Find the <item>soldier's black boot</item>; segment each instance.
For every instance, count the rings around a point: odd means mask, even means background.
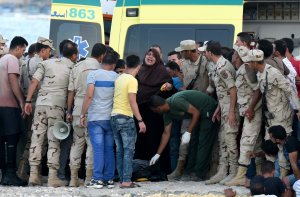
[[[15,161],[16,155],[16,149],[15,145],[6,145],[5,148],[6,169],[2,177],[1,183],[2,185],[17,186],[23,186],[27,185],[27,182],[21,180],[16,174],[16,159]]]

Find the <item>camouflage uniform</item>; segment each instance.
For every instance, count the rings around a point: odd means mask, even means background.
[[[64,57],[60,59],[53,59],[47,60],[39,64],[37,70],[33,76],[36,79],[41,82],[42,81],[41,87],[39,91],[38,96],[36,103],[36,109],[34,115],[34,122],[32,126],[33,133],[31,138],[32,142],[30,149],[30,156],[29,158],[30,166],[38,166],[41,161],[41,149],[46,133],[48,138],[48,150],[47,155],[49,168],[58,170],[59,168],[60,145],[60,141],[54,137],[52,129],[54,125],[57,121],[64,121],[64,110],[66,103],[67,91],[69,80],[70,71],[74,63],[68,59]]]
[[[277,125],[281,125],[286,129],[287,134],[291,134],[292,130],[292,109],[288,98],[292,95],[292,88],[289,83],[289,82],[278,70],[267,64],[266,65],[263,73],[258,73],[258,86],[263,94],[266,84],[266,74],[269,73],[267,78],[268,82],[268,89],[266,95],[267,106],[270,113],[273,113],[274,117],[273,119],[268,119],[269,126]],[[294,103],[297,104],[299,110],[299,103],[297,98],[292,97],[293,101],[298,101]],[[266,139],[270,139],[268,135],[266,135]]]
[[[192,62],[189,60],[185,60],[184,59],[182,68],[183,78],[183,83],[185,87],[188,86],[191,81],[195,78],[197,70],[198,70],[198,64],[200,63],[201,55],[199,55],[199,57],[196,62]],[[207,65],[208,62],[205,56],[202,56],[202,61],[200,66],[199,75],[198,79],[197,80],[194,85],[193,90],[197,90],[201,91],[205,93],[209,83]]]
[[[213,76],[215,75],[215,69],[216,71],[215,64],[212,63],[214,62],[208,62],[206,68],[207,66],[209,81],[209,85],[206,91],[210,94],[214,93],[216,88],[213,80]]]
[[[70,168],[80,168],[81,161],[81,157],[84,150],[85,143],[87,144],[86,161],[86,169],[93,169],[93,155],[92,146],[88,134],[87,129],[82,127],[80,124],[80,118],[82,106],[86,93],[87,86],[86,81],[88,75],[91,71],[96,70],[100,68],[100,64],[96,59],[92,58],[87,58],[86,60],[82,61],[75,65],[71,72],[69,81],[69,85],[68,90],[70,91],[74,91],[75,95],[73,115],[73,126],[74,130],[73,135],[73,143],[71,148],[70,159]]]
[[[267,107],[270,113],[272,113],[274,117],[273,119],[266,119],[270,127],[276,125],[280,125],[284,127],[287,133],[287,135],[291,135],[292,131],[292,118],[293,112],[290,103],[289,99],[291,98],[296,105],[299,110],[299,102],[297,98],[291,97],[292,93],[292,88],[289,83],[289,82],[278,70],[267,64],[266,65],[264,70],[262,73],[258,73],[258,86],[263,94],[265,90],[266,84],[266,76],[267,74],[268,85],[268,89],[266,92],[266,97]],[[278,155],[280,168],[289,169],[289,165],[283,154],[282,146],[279,146],[279,151]],[[267,131],[265,138],[267,141],[270,137]],[[268,131],[268,128],[265,129]]]
[[[28,92],[28,87],[29,89],[30,82],[33,76],[37,69],[39,63],[40,63],[44,60],[37,54],[35,54],[32,58],[28,59],[26,63],[22,65],[21,71],[22,69],[22,75],[21,82],[24,95],[26,96]],[[37,93],[33,95],[32,100],[32,104],[34,107],[37,97]]]
[[[214,82],[216,86],[217,95],[219,100],[219,104],[221,108],[221,130],[219,135],[220,145],[220,164],[224,164],[228,165],[228,163],[231,165],[237,165],[237,157],[238,153],[236,141],[236,137],[238,132],[238,126],[235,128],[230,128],[227,118],[230,108],[230,99],[229,92],[230,88],[235,87],[235,70],[231,63],[223,57],[221,56],[216,65],[216,69],[214,78]],[[239,120],[237,107],[236,109],[237,125]]]
[[[240,142],[240,149],[239,164],[247,166],[250,164],[250,159],[247,155],[247,151],[253,151],[258,141],[259,134],[261,129],[261,118],[262,114],[261,107],[261,101],[255,106],[255,115],[253,119],[249,122],[248,118],[245,117],[244,121],[242,134]],[[240,116],[245,116],[245,111],[249,108],[249,104],[251,103],[253,93],[257,87],[257,78],[255,73],[247,71],[247,67],[244,63],[238,70],[236,74],[236,80],[235,84],[237,88],[237,103],[239,104],[239,108]],[[260,143],[256,146],[260,147]],[[248,76],[252,74],[254,76]],[[255,81],[249,78],[255,79]]]
[[[35,54],[34,57],[33,57],[23,64],[22,63],[21,72],[21,76],[22,74],[21,81],[21,86],[24,94],[26,98],[27,96],[28,90],[32,77],[37,69],[39,62],[40,64],[43,60],[44,59],[40,58],[38,54]],[[29,150],[31,143],[32,129],[31,129],[33,118],[33,114],[26,116],[25,123],[25,130],[26,128],[27,139],[25,147],[21,160],[27,161],[29,157]],[[37,93],[35,93],[32,97],[32,104],[33,112],[35,109],[35,105],[37,97]],[[43,156],[45,155],[47,147],[47,139],[45,139],[42,150],[43,152]]]

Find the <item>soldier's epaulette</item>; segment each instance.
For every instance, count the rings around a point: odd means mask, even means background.
[[[225,67],[227,63],[228,62],[224,61],[223,65],[222,62],[220,64],[222,65],[219,67]]]
[[[62,59],[56,59],[55,62],[62,62]]]

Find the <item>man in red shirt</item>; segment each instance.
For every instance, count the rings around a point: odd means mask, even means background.
[[[286,56],[290,62],[291,62],[297,73],[296,82],[297,89],[298,93],[298,97],[300,98],[300,76],[299,78],[300,74],[300,61],[295,59],[295,58],[292,53],[294,49],[294,44],[292,40],[293,39],[288,38],[284,38],[282,39],[287,45]]]
[[[12,39],[9,50],[9,53],[4,56],[0,59],[0,146],[0,150],[4,151],[4,153],[2,152],[0,160],[2,169],[2,176],[1,185],[6,185],[23,186],[27,183],[19,179],[16,175],[16,147],[19,139],[19,135],[21,132],[21,114],[24,115],[24,99],[19,83],[20,73],[20,69],[19,60],[22,56],[28,44],[26,40],[22,37],[17,36]]]

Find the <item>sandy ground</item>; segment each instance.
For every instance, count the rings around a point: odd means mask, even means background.
[[[127,189],[120,189],[117,183],[115,189],[109,189],[105,188],[101,189],[94,189],[82,187],[76,188],[64,187],[60,188],[42,187],[6,187],[0,186],[0,196],[3,197],[78,197],[80,196],[87,197],[110,196],[114,197],[121,196],[131,197],[132,196],[145,196],[158,197],[162,196],[167,197],[174,197],[178,196],[182,197],[211,196],[222,196],[223,192],[227,187],[218,184],[214,185],[205,185],[204,182],[184,182],[179,181],[175,182],[148,182],[138,183],[141,187],[137,188]],[[232,187],[236,191],[239,196],[245,196],[249,194],[249,190],[243,187]],[[215,194],[213,195],[204,195],[206,194]]]

